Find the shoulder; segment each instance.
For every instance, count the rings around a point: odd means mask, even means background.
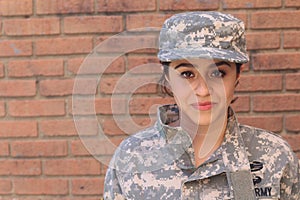
[[[292,150],[290,146],[281,136],[270,131],[250,126],[244,125],[239,125],[239,128],[244,141],[246,147],[251,154],[256,154],[261,156],[263,155],[268,156],[269,154],[270,158],[278,157],[276,158],[281,158],[286,161],[288,162],[296,160],[295,159],[295,155]]]
[[[143,149],[146,150],[148,150],[155,147],[157,145],[161,144],[164,138],[159,130],[156,125],[154,125],[138,132],[128,137],[122,141],[118,148],[121,150],[129,152],[140,151]]]
[[[161,133],[156,125],[154,125],[137,133],[130,136],[121,142],[121,143],[116,150],[110,164],[110,167],[123,172],[128,172],[133,173],[141,170],[145,170],[148,166],[145,166],[146,160],[153,158],[154,154],[157,154],[161,148],[165,145],[165,140],[162,133]]]
[[[289,147],[288,143],[279,135],[274,133],[270,131],[259,128],[246,125],[239,124],[239,128],[242,135],[246,139],[255,139],[259,141],[260,141],[261,144],[268,144],[278,146],[276,145],[283,146],[290,148]]]

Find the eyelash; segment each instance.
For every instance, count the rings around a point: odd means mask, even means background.
[[[210,76],[210,77],[215,78],[219,78],[219,77],[223,78],[226,74],[227,73],[223,70],[217,70],[213,71],[213,72]],[[216,72],[221,74],[221,76],[212,76],[213,73],[217,73]]]
[[[223,78],[226,74],[227,73],[223,70],[216,70],[212,72],[209,76],[211,78]],[[195,77],[195,74],[191,71],[184,71],[180,73],[180,76],[187,79],[190,79]],[[215,73],[220,73],[220,76],[212,75]],[[187,73],[189,73],[189,76],[187,76]]]
[[[187,79],[190,79],[195,77],[195,74],[191,71],[184,71],[180,73],[180,76]],[[189,73],[191,73],[189,74],[193,76],[192,77],[188,76],[187,78],[186,74]]]

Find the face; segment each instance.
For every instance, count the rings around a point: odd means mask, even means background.
[[[236,64],[234,63],[219,60],[203,59],[196,59],[190,60],[177,60],[170,63],[169,68],[169,77],[167,77],[176,102],[181,110],[181,114],[189,118],[194,123],[200,125],[209,125],[213,122],[223,117],[224,118],[227,113],[228,107],[232,101],[235,87],[238,77],[236,71]]]

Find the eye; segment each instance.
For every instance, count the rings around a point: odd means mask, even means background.
[[[214,70],[210,75],[211,78],[222,78],[227,74],[222,70]]]
[[[180,73],[180,77],[181,76],[187,79],[194,78],[195,76],[195,74],[191,71],[184,71]]]

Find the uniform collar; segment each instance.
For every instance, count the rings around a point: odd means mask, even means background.
[[[244,144],[242,137],[240,133],[238,123],[234,112],[229,106],[228,113],[228,120],[224,140],[221,146],[211,155],[207,161],[202,164],[199,168],[207,166],[207,164],[212,163],[224,163],[218,169],[218,173],[225,172],[234,172],[242,170],[249,170],[249,163]],[[183,169],[189,169],[194,168],[194,151],[192,147],[192,140],[189,135],[181,127],[177,127],[169,126],[168,124],[175,121],[179,120],[179,108],[175,103],[170,105],[166,105],[159,107],[158,114],[158,127],[163,131],[167,144],[170,144],[172,148],[176,151],[177,166]],[[212,171],[211,174],[215,174],[217,172]],[[198,171],[203,171],[201,170],[195,170]],[[209,174],[204,175],[208,176]],[[215,161],[220,160],[217,162]]]
[[[169,126],[169,124],[175,122],[179,120],[179,107],[175,104],[168,105],[164,105],[158,108],[158,119],[157,124],[162,134],[165,138],[166,142],[166,146],[168,147],[169,154],[173,156],[174,160],[176,160],[177,164],[180,168],[193,168],[194,159],[192,145],[192,140],[188,134],[180,127]]]

